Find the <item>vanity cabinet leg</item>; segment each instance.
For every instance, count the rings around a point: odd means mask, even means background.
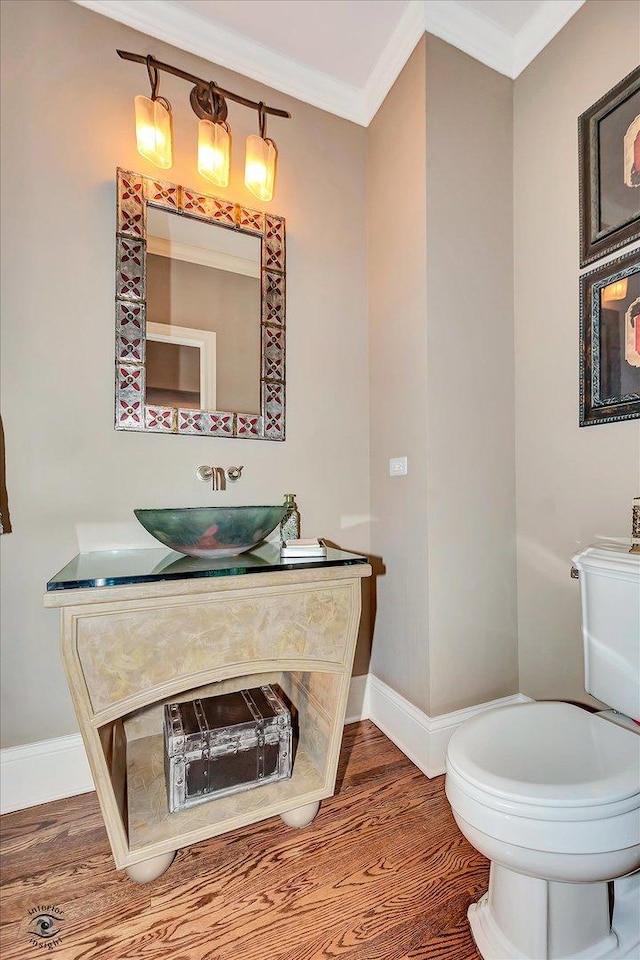
[[[280,814],[280,817],[287,826],[295,828],[303,828],[309,825],[313,820],[317,814],[320,806],[320,801],[316,801],[299,807]]]
[[[135,883],[142,884],[150,882],[158,878],[169,868],[175,857],[176,853],[173,851],[140,862],[132,865],[126,868],[126,873]]]

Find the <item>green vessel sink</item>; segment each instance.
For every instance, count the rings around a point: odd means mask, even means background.
[[[135,509],[134,514],[143,527],[160,542],[178,552],[192,557],[211,558],[233,556],[250,550],[267,537],[281,521],[286,511],[286,505],[268,506],[200,507],[156,509]]]

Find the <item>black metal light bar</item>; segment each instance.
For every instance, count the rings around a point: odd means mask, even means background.
[[[123,59],[143,64],[156,70],[165,72],[185,80],[195,86],[191,96],[191,105],[197,115],[202,118],[207,118],[211,116],[211,82],[166,63],[159,61],[151,56],[137,54],[117,49],[118,56]],[[266,114],[290,119],[291,114],[287,111],[256,102],[213,84],[216,94],[223,98],[227,98],[244,106],[255,110],[260,114]]]

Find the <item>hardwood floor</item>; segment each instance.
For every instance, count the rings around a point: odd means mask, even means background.
[[[164,876],[144,887],[133,884],[124,872],[115,871],[95,794],[87,794],[3,816],[0,823],[2,837],[0,954],[3,960],[51,955],[57,960],[321,960],[479,960],[466,921],[466,908],[487,888],[488,864],[458,832],[444,794],[444,777],[428,780],[371,722],[365,721],[345,729],[336,795],[325,802],[312,826],[300,831],[288,828],[277,818],[183,849]],[[38,909],[54,906],[63,912],[58,936],[48,941],[29,935]]]

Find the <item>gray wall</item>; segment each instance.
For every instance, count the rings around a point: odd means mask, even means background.
[[[570,698],[590,702],[583,690],[584,679],[578,583],[568,577],[572,555],[600,537],[630,537],[631,500],[640,490],[640,431],[639,420],[578,428],[578,279],[579,275],[577,117],[640,62],[640,3],[634,0],[589,0],[514,83],[515,343],[517,460],[518,588],[518,628],[521,691],[535,698]]]
[[[431,716],[516,691],[514,467],[516,463],[519,663],[521,690],[536,697],[583,697],[578,588],[568,577],[571,553],[599,535],[628,535],[631,497],[639,491],[640,437],[637,421],[578,430],[578,293],[577,116],[639,62],[640,6],[635,0],[590,0],[513,85],[434,37],[422,38],[368,131],[162,44],[65,0],[7,0],[3,4],[2,165],[2,406],[7,448],[7,476],[14,533],[2,537],[2,744],[6,746],[75,732],[76,725],[59,661],[57,616],[41,607],[45,581],[79,550],[138,537],[133,507],[276,501],[293,488],[302,509],[303,536],[322,535],[354,551],[371,551],[380,558],[372,672]],[[247,95],[289,108],[294,118],[269,127],[280,148],[278,194],[269,208],[288,219],[287,441],[283,444],[123,433],[113,431],[114,178],[116,165],[157,174],[134,150],[132,100],[147,84],[145,69],[118,61],[116,47],[150,52]],[[183,82],[163,77],[163,92],[175,104],[175,162],[168,179],[209,190],[195,172],[194,121]],[[193,478],[197,464],[244,462],[243,482],[217,498]],[[235,157],[227,197],[259,207],[243,186],[241,160]],[[254,127],[253,115],[231,108],[236,144]],[[408,477],[388,478],[388,458],[407,454]],[[366,626],[355,672],[367,672]],[[512,277],[515,281],[515,346],[512,341]],[[46,88],[50,109],[32,110]]]
[[[427,367],[426,299],[426,103],[425,62],[426,38],[422,38],[368,129],[367,186],[368,220],[371,494],[371,549],[384,563],[384,572],[377,583],[377,611],[371,668],[373,673],[423,710],[428,710],[428,591],[427,546],[428,527],[426,437]],[[407,454],[410,468],[407,477],[389,478],[388,458]]]
[[[369,481],[365,221],[365,130],[139,33],[66,0],[3,2],[2,7],[2,258],[2,411],[6,437],[8,486],[14,533],[2,537],[2,746],[8,746],[73,733],[77,728],[58,655],[58,614],[41,606],[46,581],[83,547],[139,536],[134,507],[281,502],[284,492],[295,491],[301,511],[303,536],[324,536],[354,551],[368,551]],[[268,209],[288,219],[287,440],[283,443],[120,433],[113,430],[115,172],[117,165],[158,177],[158,171],[135,152],[133,97],[149,90],[145,67],[118,60],[116,48],[150,53],[247,96],[291,110],[292,120],[272,121],[268,130],[280,147],[277,193]],[[181,80],[162,76],[162,91],[174,105],[175,158],[165,179],[213,192],[196,171],[196,119],[188,104],[189,87]],[[241,482],[217,494],[195,479],[195,468],[202,463],[245,464]],[[224,195],[252,207],[261,206],[243,186],[241,147],[232,161],[232,181]],[[230,118],[238,148],[255,126],[255,113],[231,105]],[[357,661],[360,672],[367,667],[366,636]]]
[[[428,35],[426,54],[427,123],[427,411],[429,623],[430,671],[430,714],[437,715],[514,693],[518,688],[516,619],[514,383],[513,366],[512,81],[437,38]]]
[[[371,671],[430,716],[517,692],[517,642],[516,638],[512,245],[512,82],[429,34],[419,44],[370,127],[368,163],[372,549],[384,562],[385,574],[380,580]],[[407,454],[410,468],[406,478],[388,478],[388,458]]]

